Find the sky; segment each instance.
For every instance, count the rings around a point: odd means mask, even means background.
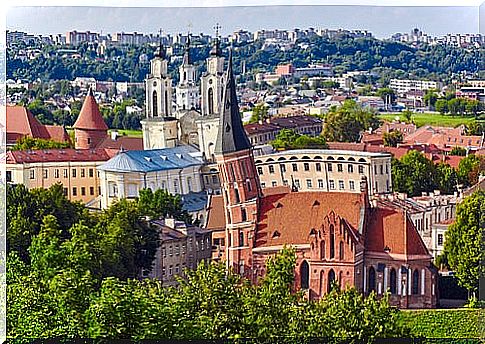
[[[8,30],[18,30],[36,34],[48,34],[65,33],[72,30],[110,33],[123,31],[130,32],[156,33],[161,28],[165,33],[190,32],[214,34],[214,24],[221,23],[221,34],[226,35],[238,29],[253,31],[261,29],[326,28],[335,29],[340,28],[369,30],[378,38],[388,37],[397,32],[408,32],[416,26],[423,31],[432,35],[443,35],[447,33],[479,33],[479,13],[485,20],[484,6],[373,6],[344,6],[340,5],[326,6],[299,6],[267,6],[183,8],[168,8],[100,7],[62,7],[56,6],[46,7],[11,7],[7,9],[6,24]],[[480,29],[485,29],[482,24]]]

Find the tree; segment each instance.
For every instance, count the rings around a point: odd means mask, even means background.
[[[435,109],[442,114],[448,113],[448,101],[445,99],[438,99],[435,104]]]
[[[465,186],[465,187],[470,186],[477,183],[479,176],[481,172],[485,171],[485,157],[473,154],[471,154],[461,160],[459,164],[457,169],[458,177],[459,182]]]
[[[397,145],[403,141],[403,137],[402,133],[398,130],[393,130],[395,131],[390,131],[389,133],[385,133],[383,134],[383,138],[384,146],[391,147],[397,147]]]
[[[465,105],[465,110],[467,114],[472,115],[476,117],[481,111],[484,111],[484,104],[478,100],[468,100],[467,98]]]
[[[386,87],[387,88],[382,88],[378,89],[376,93],[377,95],[378,96],[382,98],[386,105],[386,107],[387,107],[393,103],[395,101],[396,95],[394,90],[390,88]]]
[[[438,94],[437,96],[436,90],[427,90],[423,98],[423,101],[427,104],[430,109],[434,107],[438,99]]]
[[[172,217],[179,221],[183,221],[188,224],[195,223],[191,216],[187,211],[183,209],[183,203],[180,195],[173,195],[163,189],[159,189],[154,192],[150,189],[143,189],[139,191],[138,208],[144,216],[148,216],[156,219],[161,218]]]
[[[468,151],[464,148],[459,146],[454,146],[456,147],[453,147],[449,154],[453,156],[466,156],[467,152]]]
[[[282,150],[293,149],[306,149],[304,148],[313,149],[323,149],[328,148],[325,139],[321,136],[314,137],[306,135],[302,135],[297,133],[291,129],[282,129],[271,143],[274,149]]]
[[[485,236],[485,193],[482,191],[478,191],[464,199],[457,207],[457,214],[455,222],[450,226],[445,234],[445,245],[444,250],[449,266],[455,273],[460,285],[466,288],[473,293],[477,292],[479,278],[485,274],[485,252],[482,247]]]
[[[264,104],[259,104],[254,106],[251,117],[249,121],[249,123],[256,123],[260,121],[262,121],[268,118],[269,118],[268,113],[268,108],[269,107]]]
[[[436,166],[436,173],[437,183],[440,191],[446,194],[453,194],[456,190],[458,182],[458,176],[454,168],[447,164],[439,162]]]
[[[18,150],[33,150],[54,149],[73,148],[72,142],[59,142],[49,139],[33,138],[26,136],[17,140],[16,144],[9,149],[13,151]]]
[[[374,129],[379,126],[379,121],[373,111],[366,109],[364,109],[352,100],[346,100],[342,106],[338,108],[332,108],[326,115],[323,135],[327,142],[358,142],[362,133],[370,128]]]
[[[412,117],[413,116],[413,112],[408,109],[407,109],[403,111],[402,114],[405,119],[406,123],[411,123]]]
[[[399,192],[407,193],[409,197],[419,195],[423,192],[429,192],[435,190],[437,186],[436,179],[436,172],[435,167],[432,161],[428,159],[419,151],[412,150],[402,156],[400,160],[394,159],[392,161],[391,166],[394,189]]]

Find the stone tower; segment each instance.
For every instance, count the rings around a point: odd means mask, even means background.
[[[75,131],[75,149],[91,149],[97,147],[107,136],[108,127],[104,121],[93,93],[92,89],[90,89],[86,98],[85,99],[78,118],[73,127]]]
[[[177,120],[172,115],[172,81],[167,71],[168,63],[165,50],[161,42],[155,53],[155,58],[151,61],[150,72],[145,80],[146,88],[146,119],[141,121],[143,134],[144,149],[156,149],[174,147],[177,143]]]
[[[196,71],[195,67],[192,63],[190,53],[190,35],[188,35],[185,47],[182,64],[179,68],[179,83],[176,90],[177,117],[185,111],[199,108],[199,97],[200,91],[196,84]]]

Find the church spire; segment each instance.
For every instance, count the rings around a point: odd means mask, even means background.
[[[190,33],[188,33],[186,42],[184,51],[183,60],[183,65],[189,65],[191,64],[190,51]]]
[[[251,145],[247,136],[244,130],[238,104],[236,90],[236,85],[234,77],[232,62],[232,49],[229,54],[229,59],[228,68],[224,79],[225,79],[222,102],[220,112],[220,117],[218,133],[215,148],[215,154],[221,154],[245,150],[251,148]]]
[[[165,59],[166,57],[166,52],[162,42],[162,30],[160,30],[159,39],[159,45],[155,52],[154,56],[162,59]]]

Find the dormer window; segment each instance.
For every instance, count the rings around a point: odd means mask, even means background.
[[[274,231],[272,235],[272,238],[277,238],[281,236],[280,232],[276,231]]]

